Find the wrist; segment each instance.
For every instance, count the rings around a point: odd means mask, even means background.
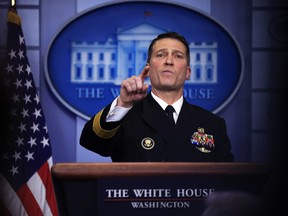
[[[120,95],[117,99],[116,107],[117,106],[122,106],[120,107],[130,108],[134,105],[133,104],[129,102],[130,103],[126,103],[121,100]]]

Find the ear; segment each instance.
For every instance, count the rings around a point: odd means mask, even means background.
[[[191,75],[191,70],[190,66],[187,67],[186,76],[186,80],[189,80]]]
[[[150,70],[148,70],[146,77],[149,77],[150,75]],[[146,66],[149,66],[150,69],[150,65],[147,61]]]

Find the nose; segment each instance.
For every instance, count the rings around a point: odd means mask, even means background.
[[[167,57],[165,61],[165,65],[173,65],[173,56],[171,55],[167,55]]]

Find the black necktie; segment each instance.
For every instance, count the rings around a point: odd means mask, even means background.
[[[170,121],[173,126],[175,125],[175,123],[174,119],[173,114],[175,111],[176,110],[172,107],[174,106],[168,105],[165,110],[166,114],[167,114]]]

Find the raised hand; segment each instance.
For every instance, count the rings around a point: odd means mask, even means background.
[[[134,101],[138,101],[141,100],[147,96],[147,91],[149,87],[149,85],[148,84],[144,84],[145,79],[148,75],[149,70],[149,66],[147,65],[138,76],[133,76],[121,82],[120,96],[118,98],[117,102],[117,106],[128,107],[126,108],[133,106]]]

